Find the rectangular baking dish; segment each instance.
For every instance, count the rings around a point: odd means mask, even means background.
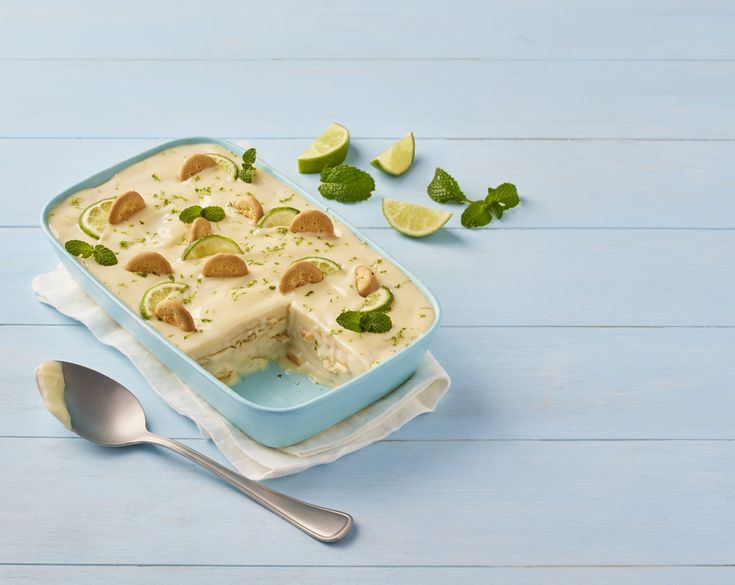
[[[72,194],[83,189],[97,187],[125,168],[166,149],[185,144],[217,144],[240,156],[245,150],[231,142],[205,137],[193,137],[170,141],[110,167],[63,191],[48,202],[42,211],[41,224],[55,251],[68,271],[84,291],[117,322],[131,333],[166,366],[232,423],[258,442],[271,447],[284,447],[305,439],[333,425],[382,397],[408,379],[417,368],[438,328],[441,317],[441,309],[434,295],[408,270],[343,218],[259,158],[257,165],[260,172],[267,172],[304,197],[316,207],[328,212],[380,254],[400,268],[432,304],[436,317],[432,326],[410,345],[385,361],[338,387],[330,388],[313,384],[304,376],[286,375],[274,365],[262,371],[246,376],[236,385],[231,387],[220,381],[163,336],[121,301],[67,252],[50,230],[48,221],[50,211]]]

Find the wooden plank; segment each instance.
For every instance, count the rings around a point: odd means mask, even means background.
[[[731,25],[733,5],[723,0],[710,1],[700,10],[693,10],[690,1],[650,0],[642,4],[633,0],[607,0],[591,5],[580,0],[567,0],[551,3],[530,1],[504,2],[463,1],[452,4],[451,10],[439,2],[373,0],[369,2],[320,1],[295,5],[284,0],[257,3],[234,0],[220,0],[202,12],[200,5],[190,0],[147,2],[140,0],[102,7],[92,0],[85,0],[63,5],[48,0],[33,3],[5,2],[0,30],[0,56],[22,58],[185,58],[294,59],[315,58],[420,59],[424,58],[557,59],[718,59],[735,57]]]
[[[656,565],[722,565],[732,563],[731,535],[735,525],[731,494],[735,486],[735,442],[407,442],[381,443],[321,468],[269,483],[300,498],[347,510],[354,514],[358,525],[354,536],[336,547],[319,545],[189,463],[150,448],[108,450],[77,439],[1,439],[0,450],[5,472],[0,487],[0,510],[5,525],[14,529],[0,531],[0,563],[176,564],[421,566]],[[216,456],[204,440],[190,443]]]
[[[563,583],[567,585],[617,585],[622,582],[633,585],[690,585],[694,583],[706,583],[710,585],[731,585],[735,572],[732,567],[640,567],[568,568],[546,567],[508,568],[468,567],[245,567],[193,567],[189,566],[157,567],[106,566],[102,567],[68,566],[0,566],[0,580],[7,584],[32,583],[39,585],[150,585],[183,585],[213,582],[219,585],[241,585],[245,583],[256,583],[260,585],[281,585],[285,583],[298,583],[302,585],[321,585],[335,582],[367,585],[402,584],[445,585],[449,583],[457,585],[487,583],[498,585],[547,585],[551,583]]]
[[[453,377],[453,387],[433,415],[418,418],[390,438],[394,440],[603,440],[636,439],[735,439],[732,417],[735,398],[730,390],[735,371],[731,355],[735,337],[735,329],[632,329],[442,328],[431,350]],[[0,332],[3,378],[0,384],[0,434],[6,436],[35,436],[66,437],[70,434],[44,410],[31,374],[41,361],[61,359],[92,365],[119,380],[141,399],[153,430],[172,437],[195,438],[200,436],[194,425],[165,406],[122,355],[98,342],[82,327],[3,327]],[[16,347],[26,348],[17,354]]]
[[[732,231],[690,230],[486,230],[478,232],[467,230],[445,230],[426,240],[411,240],[390,229],[364,229],[364,233],[406,265],[435,292],[445,309],[444,324],[454,326],[735,326],[735,298],[731,293],[735,280],[731,262],[735,252],[735,236]],[[29,286],[34,274],[51,269],[57,264],[39,228],[5,229],[0,229],[0,258],[9,263],[19,249],[24,259],[10,277],[0,281],[0,324],[43,324],[69,322],[37,302]],[[379,214],[378,200],[362,204]]]
[[[0,77],[9,81],[0,97],[0,125],[3,137],[136,137],[182,136],[191,132],[193,119],[201,134],[312,138],[334,119],[346,124],[357,137],[394,137],[412,128],[418,137],[604,138],[734,139],[735,111],[731,106],[735,90],[735,62],[521,62],[315,61],[219,62],[203,61],[12,61],[0,61]]]
[[[434,205],[425,192],[437,165],[453,174],[470,197],[480,198],[489,186],[505,181],[517,183],[525,204],[492,228],[537,228],[582,227],[735,228],[733,207],[735,142],[673,142],[418,140],[416,164],[410,173],[398,180],[373,170],[377,186],[374,198],[385,197],[402,199],[425,205]],[[162,140],[120,139],[83,140],[73,139],[0,140],[0,158],[16,171],[5,176],[6,206],[1,223],[5,225],[37,225],[39,210],[52,196],[93,173],[159,144]],[[297,156],[310,140],[260,140],[255,141],[260,156],[312,193],[317,195],[318,175],[299,175],[294,167]],[[359,227],[383,227],[387,224],[372,202],[366,205],[334,204],[334,208]],[[388,140],[355,139],[348,162],[367,169],[370,160],[390,144]],[[457,212],[449,225],[458,227],[461,208],[447,207]],[[39,172],[39,153],[54,154],[43,159],[43,172]]]

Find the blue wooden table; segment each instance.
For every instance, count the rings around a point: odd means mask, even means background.
[[[375,0],[364,2],[129,1],[112,4],[89,0],[28,2],[0,0],[0,149],[2,188],[0,308],[0,582],[54,584],[325,583],[674,584],[735,583],[735,6],[727,0],[477,1]],[[313,191],[318,178],[296,174],[295,157],[332,120],[348,125],[354,137],[350,161],[361,166],[409,129],[417,134],[417,164],[404,179],[377,176],[377,197],[337,209],[407,265],[435,291],[446,311],[434,350],[455,384],[435,414],[417,419],[389,439],[329,465],[268,483],[294,496],[350,511],[358,521],[355,535],[334,547],[316,543],[182,460],[153,449],[105,450],[69,435],[42,407],[31,376],[37,363],[53,357],[94,364],[135,390],[149,412],[152,428],[222,459],[191,423],[164,406],[124,357],[96,342],[84,328],[34,300],[31,277],[57,264],[36,220],[43,203],[66,186],[164,139],[199,134],[252,139],[264,158]],[[406,240],[386,226],[379,209],[380,195],[431,204],[424,191],[436,165],[444,167],[474,196],[505,180],[518,184],[524,204],[487,228],[470,232],[453,219],[448,228],[426,241]]]

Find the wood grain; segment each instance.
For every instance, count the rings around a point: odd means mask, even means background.
[[[731,358],[735,329],[485,328],[442,328],[431,350],[452,375],[453,387],[434,414],[417,419],[392,436],[390,440],[506,440],[735,439],[731,413],[735,407],[729,381],[735,378],[735,365]],[[95,341],[84,327],[0,327],[0,354],[12,355],[17,347],[26,348],[5,366],[3,385],[8,391],[0,394],[0,435],[66,437],[70,434],[43,408],[31,374],[40,361],[60,359],[96,366],[134,391],[144,404],[152,430],[175,437],[195,438],[200,436],[193,423],[176,415],[156,397],[138,372],[118,352]]]
[[[286,0],[251,2],[240,0],[220,0],[205,7],[191,0],[163,1],[130,0],[126,3],[101,6],[93,0],[77,0],[64,6],[50,0],[32,3],[11,2],[5,7],[0,25],[0,54],[10,58],[223,59],[517,59],[734,59],[735,55],[731,25],[733,6],[725,0],[711,0],[696,9],[685,0],[604,0],[592,4],[579,0],[562,0],[552,3],[530,0],[502,1],[464,0],[448,6],[420,0],[374,0],[370,2],[326,0],[295,4]]]
[[[354,536],[337,546],[326,547],[311,540],[186,461],[148,447],[110,450],[76,439],[0,439],[0,456],[12,471],[0,485],[0,513],[12,531],[0,531],[0,562],[35,563],[303,565],[308,566],[463,566],[729,564],[733,557],[729,535],[735,527],[731,493],[735,486],[735,442],[536,442],[532,443],[442,442],[381,442],[329,465],[268,483],[299,498],[351,511],[358,523]],[[214,449],[204,441],[187,442],[216,457]]]
[[[297,582],[302,585],[322,585],[326,582],[337,582],[367,585],[383,585],[387,583],[421,583],[425,585],[445,585],[449,583],[491,583],[495,585],[542,585],[550,583],[563,583],[567,585],[617,585],[621,582],[644,585],[688,585],[705,582],[709,585],[731,585],[735,572],[732,567],[536,567],[368,567],[253,567],[146,566],[20,566],[0,566],[0,580],[11,584],[31,582],[38,585],[98,585],[103,582],[109,585],[185,585],[213,582],[223,585],[240,585],[244,583],[256,583],[264,585],[281,585],[288,582]]]
[[[313,138],[335,119],[346,125],[356,137],[392,138],[412,129],[418,138],[583,138],[735,139],[735,113],[730,98],[735,92],[735,62],[533,62],[462,61],[458,62],[353,61],[311,62],[289,61],[248,62],[168,61],[10,61],[0,61],[0,77],[11,81],[0,95],[0,137],[179,137],[197,132],[216,136],[285,137]]]

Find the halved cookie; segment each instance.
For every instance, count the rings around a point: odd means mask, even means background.
[[[225,253],[219,253],[210,257],[203,266],[202,273],[205,277],[232,277],[243,276],[248,273],[248,269],[244,260],[235,254]]]
[[[208,235],[210,235],[211,231],[211,227],[209,221],[203,217],[197,217],[193,222],[190,229],[189,234],[188,241],[191,242]]]
[[[155,314],[158,319],[178,327],[183,331],[188,332],[192,332],[196,330],[193,318],[186,308],[178,301],[174,300],[163,300],[158,303],[155,308]]]
[[[322,234],[334,236],[334,228],[332,220],[324,213],[315,209],[309,209],[300,212],[291,222],[289,226],[289,231],[296,233],[305,232]]]
[[[279,284],[279,288],[280,292],[285,293],[307,284],[319,283],[324,277],[323,273],[316,265],[311,262],[303,260],[295,263],[288,267],[281,277]]]
[[[130,258],[125,265],[125,270],[138,273],[169,274],[173,272],[171,265],[164,256],[157,252],[153,251],[143,251]]]
[[[234,207],[238,209],[244,216],[248,218],[254,223],[258,221],[263,215],[263,207],[256,197],[250,194],[246,194],[235,203]]]
[[[366,297],[378,288],[378,281],[374,273],[368,266],[360,265],[355,270],[355,285],[359,295],[363,297]]]
[[[188,158],[180,170],[179,177],[179,181],[184,181],[204,170],[204,169],[217,166],[217,162],[210,156],[203,154],[195,154]]]
[[[146,206],[145,202],[141,195],[135,191],[129,191],[116,198],[111,207],[108,216],[108,222],[113,225],[118,224],[130,218],[133,214],[142,209]]]

